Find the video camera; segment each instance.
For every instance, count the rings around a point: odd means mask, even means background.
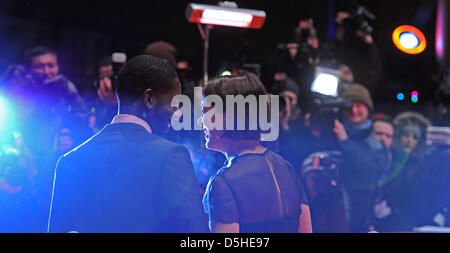
[[[41,84],[43,84],[46,76],[44,73],[30,72],[25,66],[21,65],[9,65],[2,78],[2,82],[9,83],[17,88],[25,87],[29,88],[38,86]]]
[[[312,19],[308,19],[306,20],[302,20],[299,22],[299,26],[295,28],[294,33],[294,41],[289,43],[279,43],[277,46],[277,50],[282,53],[289,53],[295,60],[298,64],[305,65],[311,65],[310,60],[312,58],[314,63],[319,53],[318,48],[315,47],[312,40],[317,39],[317,36]]]
[[[115,92],[117,85],[117,75],[122,67],[126,62],[127,60],[127,55],[124,53],[120,52],[116,52],[111,55],[111,59],[112,71],[113,71],[112,75],[107,78],[110,78],[112,82],[112,87]],[[97,79],[94,84],[95,88],[98,89],[100,84],[101,79]]]
[[[315,182],[314,192],[316,192],[319,194],[330,192],[330,190],[337,186],[339,182],[339,171],[343,164],[343,154],[339,151],[325,151],[321,152],[316,152],[311,154],[303,161],[301,173],[302,177],[306,180],[311,180]],[[310,189],[308,189],[309,195],[311,195]],[[313,196],[309,196],[310,198]]]
[[[372,13],[364,6],[360,5],[357,3],[352,3],[353,7],[350,14],[350,17],[344,20],[342,25],[347,28],[348,28],[353,31],[357,32],[358,31],[368,34],[372,34],[374,29],[373,28],[370,24],[372,22],[376,19],[376,16]]]
[[[299,21],[299,26],[295,29],[294,33],[295,37],[295,41],[298,45],[298,58],[303,59],[304,62],[309,58],[316,59],[318,56],[318,44],[314,46],[314,40],[317,40],[317,33],[312,19],[307,19]]]
[[[342,85],[339,79],[339,71],[320,67],[316,68],[315,78],[311,86],[311,91],[314,97],[311,115],[311,128],[318,130],[323,134],[332,134],[332,130],[334,127],[334,119],[342,119],[342,112],[351,110],[353,106],[352,102],[339,97],[338,96],[341,91]]]
[[[339,176],[338,169],[343,163],[343,157],[341,151],[325,151],[321,152],[316,152],[311,154],[303,161],[302,168],[302,176],[304,177],[312,171],[323,171],[325,175],[326,175],[332,180],[338,181]]]
[[[343,117],[342,113],[345,111],[351,111],[353,104],[352,102],[338,97],[323,96],[321,97],[316,97],[313,102],[313,109],[311,115],[311,127],[314,129],[319,130],[322,134],[327,135],[327,134],[331,135],[333,134],[332,130],[334,127],[334,120],[337,119],[341,121]]]

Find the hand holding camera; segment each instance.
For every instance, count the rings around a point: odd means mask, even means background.
[[[335,133],[338,140],[342,142],[348,139],[348,136],[344,126],[343,125],[339,120],[335,119],[333,132]]]
[[[107,76],[101,77],[96,81],[97,94],[100,99],[101,100],[109,104],[113,104],[113,105],[117,104],[117,100],[115,92],[116,85],[117,80],[115,78],[119,72],[121,67],[126,63],[127,57],[125,53],[113,53],[111,57],[111,61],[110,72]]]
[[[99,81],[98,90],[97,88],[97,93],[100,99],[101,100],[107,103],[112,104],[117,104],[117,98],[113,88],[112,81],[110,78],[106,77],[105,77],[100,80]]]

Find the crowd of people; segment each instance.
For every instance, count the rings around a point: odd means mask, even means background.
[[[130,59],[119,71],[114,58],[106,57],[99,62],[94,94],[81,94],[75,84],[61,73],[57,51],[40,45],[26,52],[26,64],[11,66],[4,75],[1,93],[6,94],[14,119],[8,128],[2,130],[0,157],[0,232],[67,232],[71,231],[206,232],[206,219],[212,232],[383,232],[410,231],[423,225],[448,226],[450,222],[448,189],[450,150],[447,145],[430,145],[427,141],[427,129],[434,123],[418,112],[409,111],[394,115],[379,113],[372,96],[380,79],[382,68],[378,49],[369,31],[348,26],[349,14],[339,12],[337,19],[337,37],[320,45],[312,21],[303,19],[296,28],[294,41],[280,45],[259,76],[239,69],[231,69],[231,77],[220,75],[206,83],[188,79],[188,62],[177,62],[177,49],[171,44],[161,41],[149,44],[141,56]],[[194,87],[203,87],[203,95],[216,95],[226,100],[227,95],[262,95],[271,94],[280,96],[280,137],[275,141],[259,142],[260,133],[232,131],[222,133],[203,126],[204,131],[176,131],[170,128],[170,117],[175,110],[170,108],[170,98],[179,93],[195,98]],[[317,65],[338,70],[340,80],[338,97],[326,97],[310,91]],[[145,209],[156,203],[162,208],[148,217]],[[161,194],[150,197],[153,187],[159,188]],[[168,144],[165,139],[184,146]],[[55,167],[62,172],[55,177]],[[146,165],[159,169],[147,170]],[[203,112],[213,109],[204,107]]]

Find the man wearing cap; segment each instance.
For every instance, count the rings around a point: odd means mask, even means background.
[[[368,232],[373,211],[373,192],[376,188],[379,179],[383,172],[389,169],[391,162],[391,154],[389,149],[379,138],[375,138],[372,132],[373,125],[370,116],[373,111],[373,103],[369,91],[361,85],[357,84],[353,84],[341,94],[341,97],[353,103],[352,111],[345,112],[343,123],[335,119],[335,126],[333,130],[339,142],[339,147],[343,154],[344,161],[344,165],[340,173],[340,179],[350,196],[351,200],[351,209],[350,232]]]
[[[335,122],[335,126],[334,131],[339,141],[343,141],[349,138],[354,139],[363,139],[370,134],[371,126],[371,122],[369,118],[370,115],[373,111],[373,102],[371,96],[369,92],[366,88],[361,85],[357,84],[353,84],[342,93],[341,97],[345,99],[353,102],[353,106],[351,111],[345,112],[345,119],[343,123],[337,120]]]

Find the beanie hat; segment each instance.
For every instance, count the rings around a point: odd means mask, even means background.
[[[357,101],[365,104],[372,113],[373,111],[373,102],[369,91],[363,86],[359,84],[352,84],[346,89],[342,92],[341,97],[344,99],[352,101]]]

